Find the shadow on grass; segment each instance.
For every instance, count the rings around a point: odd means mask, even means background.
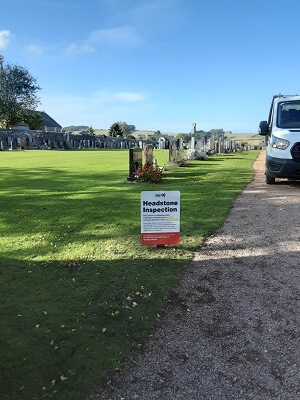
[[[0,398],[12,400],[18,399],[27,400],[35,398],[53,397],[63,400],[81,400],[108,377],[135,346],[145,339],[153,326],[159,319],[157,315],[161,308],[167,293],[174,284],[182,267],[182,261],[174,259],[165,260],[157,259],[148,260],[142,259],[129,260],[125,258],[107,261],[100,260],[92,262],[84,260],[53,262],[35,262],[10,258],[1,258],[0,265],[2,289],[0,299],[2,307],[1,324],[0,371],[1,377]]]
[[[219,207],[223,200],[233,196],[249,178],[251,171],[241,171],[237,173],[233,173],[231,168],[227,168],[208,165],[203,163],[200,168],[177,168],[166,172],[163,182],[157,185],[141,184],[128,185],[124,178],[124,171],[89,173],[67,172],[63,170],[48,168],[42,168],[41,170],[29,169],[23,172],[18,169],[2,169],[1,177],[5,183],[4,188],[4,195],[0,199],[0,207],[2,211],[2,236],[26,235],[50,232],[54,235],[46,236],[50,244],[55,240],[55,236],[66,235],[58,240],[67,245],[68,241],[81,240],[80,235],[93,223],[97,228],[93,233],[94,239],[108,239],[116,236],[116,232],[122,227],[123,235],[139,235],[139,200],[140,192],[144,190],[181,190],[182,204],[181,208],[183,212],[192,208],[197,212],[201,205],[194,201],[212,202],[212,206]],[[193,226],[187,226],[187,230],[193,231]],[[37,250],[41,247],[37,237]],[[214,198],[210,197],[213,190]],[[212,185],[217,182],[222,185]],[[201,218],[199,213],[199,219],[201,224]]]

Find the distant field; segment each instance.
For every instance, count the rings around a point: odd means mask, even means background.
[[[137,130],[133,132],[135,136],[142,135],[146,135],[150,136],[154,134],[154,131],[142,130]],[[96,134],[103,134],[108,135],[109,130],[105,130],[99,129],[101,130],[95,129],[94,132]],[[162,132],[160,133],[163,135],[169,135],[174,136],[178,135],[176,133]]]
[[[129,354],[132,348],[141,344],[159,317],[165,297],[176,281],[181,270],[191,259],[194,251],[202,242],[204,237],[214,232],[224,220],[236,196],[253,177],[251,165],[258,152],[246,152],[212,157],[206,162],[192,161],[186,168],[170,167],[164,174],[164,181],[158,185],[125,183],[128,172],[128,150],[90,150],[84,151],[14,151],[0,152],[0,298],[1,309],[0,330],[0,400],[30,400],[37,399],[82,400],[107,379]],[[140,194],[142,190],[181,190],[181,244],[161,250],[140,246]],[[168,151],[154,151],[160,165],[167,163]]]
[[[257,134],[230,134],[230,137],[237,141],[246,142],[250,145],[260,145],[264,144],[264,137],[261,136]]]

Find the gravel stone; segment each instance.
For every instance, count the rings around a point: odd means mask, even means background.
[[[112,378],[110,385],[89,397],[95,400],[139,399],[146,400],[175,399],[204,400],[223,399],[254,400],[300,400],[300,326],[299,322],[300,294],[299,288],[300,278],[299,258],[300,246],[300,182],[280,181],[274,185],[265,185],[264,180],[264,166],[265,154],[261,153],[254,164],[255,178],[237,199],[225,223],[215,236],[209,237],[196,254],[190,266],[184,270],[177,285],[170,294],[161,323],[147,344],[134,355],[134,362],[129,360],[120,373]]]

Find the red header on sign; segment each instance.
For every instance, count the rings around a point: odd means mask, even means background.
[[[164,245],[173,244],[179,244],[180,242],[180,232],[164,232],[160,233],[142,233],[141,236],[141,241],[142,245],[153,245],[166,244]]]

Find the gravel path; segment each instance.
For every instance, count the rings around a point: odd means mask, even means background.
[[[113,380],[105,390],[92,395],[92,399],[133,400],[162,400],[181,399],[196,400],[225,399],[300,400],[300,327],[299,320],[300,296],[299,292],[300,274],[300,183],[283,181],[275,185],[265,185],[263,172],[264,156],[263,152],[254,164],[256,178],[237,199],[223,227],[199,249],[191,266],[186,269],[177,286],[171,294],[164,318],[153,337]]]

